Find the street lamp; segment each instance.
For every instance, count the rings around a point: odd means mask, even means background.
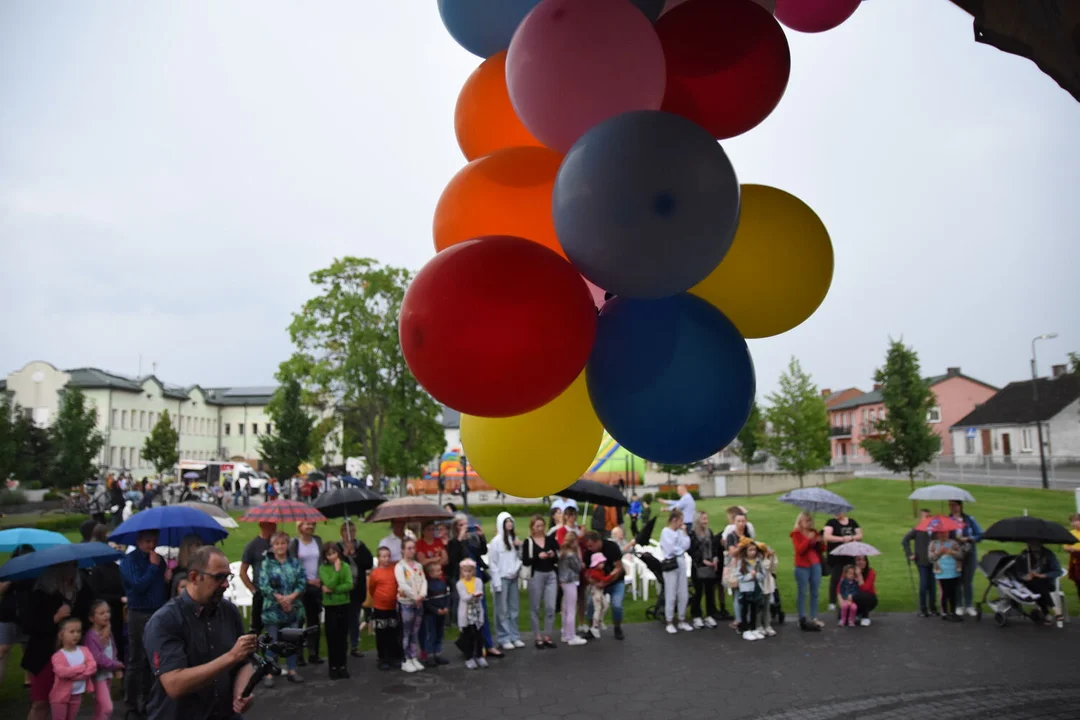
[[[1031,361],[1031,366],[1033,385],[1033,397],[1037,431],[1040,460],[1042,487],[1048,489],[1048,481],[1045,458],[1041,420],[1039,413],[1039,402],[1037,384],[1036,342],[1040,340],[1050,340],[1057,337],[1057,332],[1040,335],[1034,338],[1031,343],[1032,352]]]

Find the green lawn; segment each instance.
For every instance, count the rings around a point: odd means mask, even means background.
[[[847,498],[857,508],[850,514],[864,528],[864,540],[883,552],[871,561],[878,573],[879,611],[912,611],[916,609],[915,597],[899,541],[912,524],[912,504],[906,500],[909,490],[906,482],[890,480],[854,479],[830,485],[831,489]],[[785,611],[793,615],[795,607],[794,581],[791,566],[792,547],[788,537],[798,510],[776,501],[776,495],[749,498],[724,498],[699,501],[698,508],[709,512],[713,529],[719,531],[726,523],[723,510],[730,504],[744,505],[760,539],[774,546],[781,560],[778,576]],[[1024,513],[1065,523],[1074,508],[1073,494],[1067,492],[975,486],[967,486],[979,502],[966,508],[985,528],[998,519]],[[9,659],[0,694],[0,704],[21,698],[21,672],[18,667],[21,651],[16,648]],[[224,542],[223,548],[231,560],[239,560],[244,545],[257,534],[257,525],[242,523]],[[360,523],[358,536],[373,550],[387,531],[387,526]],[[628,592],[626,606],[626,622],[644,622],[645,601],[632,601]],[[325,539],[338,536],[340,522],[321,524],[317,532]],[[524,631],[529,625],[527,598],[522,594],[520,625]],[[488,538],[494,537],[494,518],[483,518]],[[978,574],[976,589],[981,595],[986,580]],[[997,546],[984,542],[980,547],[980,554]],[[372,638],[365,635],[365,645],[373,646]],[[527,517],[516,518],[522,528]],[[942,508],[938,504],[930,506],[935,512]],[[75,540],[78,533],[72,532],[67,535]],[[822,606],[826,602],[822,586]],[[661,521],[654,535],[659,536]],[[819,518],[819,526],[828,518]],[[10,526],[10,517],[3,524]]]

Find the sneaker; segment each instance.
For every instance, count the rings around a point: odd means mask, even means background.
[[[919,611],[918,616],[921,618],[925,618],[930,617],[930,614],[926,611]]]
[[[624,640],[625,636],[623,631],[621,625],[615,625],[613,635],[616,640]]]
[[[514,648],[523,648],[527,645],[524,642],[519,639],[512,642]]]
[[[717,623],[712,617],[708,617],[704,619],[704,625],[709,628],[717,628]]]
[[[594,639],[601,639],[601,631],[599,627],[593,627],[588,630]]]
[[[501,645],[502,650],[514,650],[516,646],[515,646],[513,642],[506,642]]]
[[[969,606],[966,610],[967,615],[971,617],[976,617],[977,613],[975,608],[971,606]]]
[[[678,630],[686,632],[693,631],[694,627],[684,621],[680,621],[677,626]]]
[[[401,670],[408,673],[413,673],[417,671],[413,664],[411,660],[404,660],[401,665]]]
[[[274,688],[275,684],[275,678],[271,675],[266,675],[263,679],[263,684],[264,688],[269,689]]]
[[[486,670],[489,666],[488,662],[485,657],[481,657],[476,660],[477,665],[481,668]]]
[[[758,639],[757,635],[752,631],[748,630],[742,633],[742,639],[749,641],[754,641]]]
[[[839,620],[838,625],[840,627],[844,627],[848,624],[847,623],[844,619],[840,619],[842,620]]]
[[[694,629],[702,629],[704,626],[704,621],[700,618],[694,618],[692,624]]]
[[[470,659],[465,662],[466,669],[473,670],[477,669],[477,664],[474,659]]]
[[[574,636],[574,637],[570,639],[565,641],[565,644],[573,646],[577,646],[584,645],[588,644],[587,640],[578,636]]]
[[[670,634],[676,634],[677,630],[674,624],[670,623],[668,623],[665,628],[667,633]]]
[[[862,618],[860,622],[860,625],[864,627],[870,626],[872,624],[870,618],[866,617],[867,618]]]
[[[836,610],[836,606],[833,602],[828,605],[828,611],[832,612]]]
[[[425,669],[425,668],[422,662],[415,658],[413,658],[411,662],[415,671],[421,671]]]
[[[776,630],[771,627],[769,627],[764,629],[764,632],[767,637],[771,637],[776,636],[777,633]]]
[[[590,630],[590,626],[582,624],[578,626],[577,630],[579,634],[588,634]]]
[[[753,632],[758,640],[762,640],[766,638],[766,634],[763,630],[757,629],[759,630],[754,630]]]

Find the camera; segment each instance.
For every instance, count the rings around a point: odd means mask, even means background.
[[[315,636],[319,631],[318,625],[305,628],[284,628],[279,631],[276,641],[270,635],[265,633],[258,638],[256,651],[250,658],[255,671],[242,692],[242,697],[248,697],[261,680],[268,675],[275,676],[281,675],[282,670],[277,662],[277,658],[286,658],[299,652],[311,637]]]

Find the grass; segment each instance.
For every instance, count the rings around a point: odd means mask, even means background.
[[[914,611],[917,606],[900,541],[912,524],[912,503],[905,499],[909,493],[907,482],[859,478],[832,484],[830,489],[842,495],[856,507],[851,514],[864,530],[864,539],[883,553],[870,561],[878,574],[879,611]],[[792,548],[789,536],[798,510],[776,501],[777,495],[746,498],[720,498],[698,501],[698,509],[710,513],[710,524],[716,531],[725,526],[724,509],[733,503],[745,506],[759,538],[775,547],[781,562],[778,578],[785,611],[791,614],[795,608],[795,590],[791,563]],[[1074,508],[1073,494],[1060,491],[998,487],[967,486],[978,502],[966,508],[985,528],[999,519],[1025,513],[1064,523]],[[22,699],[20,660],[22,650],[14,648],[8,662],[0,692],[0,704]],[[239,560],[245,544],[257,534],[257,524],[241,523],[222,544],[230,560]],[[387,525],[359,523],[357,535],[372,550],[387,533]],[[628,593],[626,600],[626,623],[643,622],[647,603],[632,600]],[[324,539],[338,538],[340,522],[332,521],[321,525],[317,531]],[[523,592],[519,625],[524,631],[529,628],[528,603]],[[997,547],[1005,547],[1015,552],[1018,545],[1000,546],[984,541],[979,547],[980,555]],[[495,518],[481,518],[488,538],[494,537]],[[980,596],[986,586],[985,577],[976,574],[976,591]],[[528,517],[517,517],[518,527],[525,527]],[[933,511],[945,510],[941,504],[929,504]],[[365,646],[373,647],[372,637],[365,635]],[[67,532],[68,537],[77,540],[77,532]],[[659,536],[662,520],[656,528],[655,537]],[[821,605],[826,602],[823,584]],[[1065,565],[1065,553],[1058,555]],[[818,518],[819,527],[827,518]]]

